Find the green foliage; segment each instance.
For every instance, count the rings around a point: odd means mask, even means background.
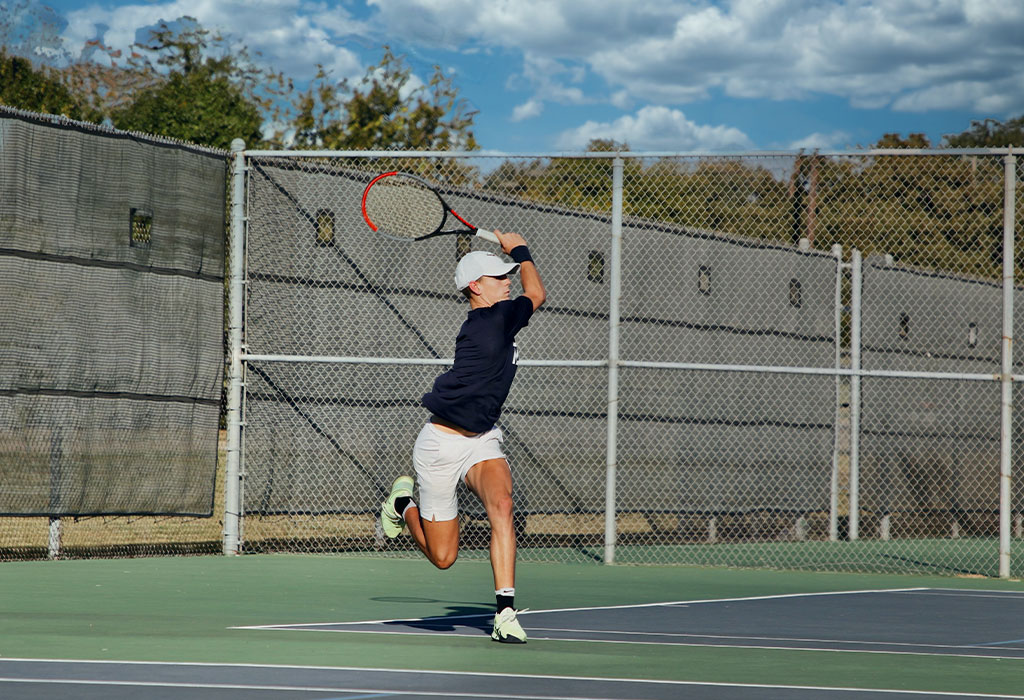
[[[240,89],[225,77],[203,67],[186,73],[173,73],[165,83],[136,95],[132,103],[111,115],[114,126],[120,129],[147,132],[228,150],[232,139],[241,137],[249,144],[259,143],[262,118],[257,106],[246,100]]]
[[[907,149],[924,149],[931,148],[931,142],[924,133],[910,133],[906,139],[902,138],[899,133],[886,133],[882,137],[874,146],[875,148],[882,149],[909,148]]]
[[[612,160],[607,158],[591,159],[569,158],[554,158],[548,161],[538,159],[521,165],[508,160],[484,179],[484,188],[492,192],[575,208],[604,212],[611,212],[612,198]],[[628,144],[615,142],[611,140],[592,140],[587,147],[588,152],[629,152]],[[633,159],[627,159],[624,169],[629,177],[639,172],[639,164]]]
[[[961,148],[976,147],[1024,147],[1024,114],[1004,122],[993,119],[987,119],[979,121],[972,121],[971,128],[959,134],[945,136],[945,141],[948,146]]]
[[[226,149],[234,138],[243,138],[250,147],[262,143],[261,126],[284,82],[280,74],[256,67],[250,59],[246,47],[232,47],[222,35],[210,33],[191,17],[183,17],[172,25],[163,22],[149,34],[147,41],[134,46],[147,54],[132,53],[128,70],[151,78],[149,84],[134,93],[131,102],[111,110],[110,115],[115,127],[166,136]],[[164,74],[157,66],[169,72]]]
[[[778,159],[736,158],[666,158],[648,161],[629,156],[628,145],[593,143],[587,149],[621,152],[624,160],[624,214],[634,222],[662,222],[697,231],[767,240],[792,245],[806,238],[815,249],[827,250],[837,243],[847,250],[856,247],[865,254],[889,254],[902,265],[996,280],[1001,274],[1002,206],[1002,159],[955,155],[829,157],[816,154],[795,156],[784,170]],[[506,161],[486,178],[483,187],[493,192],[566,207],[607,213],[611,211],[611,159],[556,158],[523,162]],[[904,139],[892,133],[876,144],[880,148],[928,148],[927,139],[916,133]]]
[[[733,160],[703,159],[698,161],[664,158],[648,164],[628,155],[629,145],[607,140],[593,140],[587,146],[587,152],[623,152],[624,215],[717,232],[732,232],[758,236],[783,237],[785,214],[785,184],[778,181],[768,170]],[[494,192],[577,209],[610,212],[612,200],[612,159],[553,158],[549,161],[537,160],[520,165],[506,161],[485,179],[484,188]]]
[[[98,121],[94,113],[84,108],[81,102],[62,82],[52,69],[44,68],[37,69],[26,59],[8,54],[5,48],[0,47],[0,104],[40,113],[64,115],[72,119]]]
[[[335,85],[322,67],[308,89],[295,100],[291,125],[294,130],[294,147],[345,150],[473,150],[478,147],[472,131],[474,113],[468,110],[452,80],[437,65],[427,84],[416,87],[411,68],[386,46],[382,59],[353,87],[345,80]]]
[[[187,75],[200,68],[212,65],[204,61],[204,54],[210,47],[211,41],[222,42],[224,38],[219,34],[211,37],[211,32],[200,25],[192,17],[183,17],[173,27],[163,20],[157,28],[150,31],[147,41],[143,44],[137,43],[136,47],[157,54],[156,64],[169,69],[170,73],[181,73]],[[229,59],[227,63],[222,62],[217,65],[218,70],[230,74],[234,61]]]
[[[162,83],[167,78],[158,73],[145,61],[145,57],[132,50],[126,57],[122,51],[112,49],[96,39],[87,43],[82,57],[66,65],[60,72],[62,81],[92,112],[104,118],[130,104],[135,95]],[[95,54],[103,54],[102,60],[94,60]]]
[[[997,160],[952,156],[947,157],[929,156],[864,158],[860,168],[851,172],[857,181],[856,195],[835,213],[845,219],[847,245],[854,245],[866,253],[874,251],[891,254],[898,263],[931,269],[943,269],[981,277],[998,277],[1002,232],[1002,182],[1001,165]]]
[[[669,172],[668,164],[664,163],[654,169],[656,176],[651,188],[659,196],[659,210],[667,213],[659,218],[697,229],[787,240],[788,234],[789,199],[787,195],[787,185],[761,166],[739,160],[702,159],[692,167],[681,168],[679,163]]]

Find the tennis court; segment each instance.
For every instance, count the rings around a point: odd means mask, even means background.
[[[197,558],[7,563],[0,571],[0,694],[6,698],[346,698],[391,697],[680,698],[755,698],[1024,697],[1024,583],[992,579],[811,573],[688,567],[609,567],[561,564],[520,564],[520,604],[532,608],[521,616],[531,641],[521,648],[495,644],[488,639],[490,570],[486,562],[466,561],[443,573],[418,560],[271,555],[234,558]]]
[[[1013,241],[1019,168],[1009,150],[715,156],[612,153],[546,157],[450,154],[402,157],[400,168],[434,172],[447,200],[473,220],[529,233],[553,294],[539,314],[501,425],[515,470],[519,563],[515,586],[530,644],[512,648],[487,639],[493,605],[487,518],[466,499],[461,560],[450,572],[436,571],[415,554],[410,540],[375,537],[378,508],[425,418],[419,397],[450,359],[451,334],[465,316],[464,300],[451,289],[451,265],[474,247],[464,236],[403,247],[367,231],[357,205],[372,174],[397,169],[396,152],[213,152],[0,110],[8,182],[37,184],[1,198],[15,203],[1,256],[13,367],[0,387],[0,560],[0,606],[0,698],[48,698],[769,698],[1024,697],[1024,599],[1019,542],[1024,533],[1019,451],[1011,435],[1024,429],[1006,396],[1024,380],[1011,350],[1014,255],[992,256]],[[949,233],[949,213],[969,200],[970,227],[992,239],[975,249],[907,244],[925,229]],[[894,177],[929,183],[927,198],[885,188]],[[98,179],[64,162],[111,165]],[[821,177],[838,185],[803,195]],[[878,236],[851,235],[875,220]],[[220,552],[245,556],[152,556]]]

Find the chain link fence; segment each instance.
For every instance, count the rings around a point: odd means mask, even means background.
[[[0,559],[214,552],[220,550],[222,496],[215,492],[218,440],[222,387],[226,152],[0,106],[0,373]]]
[[[458,258],[473,248],[494,249],[476,237],[449,236],[411,244],[379,237],[362,222],[359,203],[364,186],[380,171],[407,170],[434,182],[455,211],[482,227],[517,231],[527,238],[548,290],[548,300],[519,335],[519,371],[500,422],[514,476],[520,555],[523,560],[698,564],[1008,576],[1010,538],[1020,539],[1024,491],[1007,476],[1020,470],[1021,450],[1001,437],[1004,375],[1020,372],[1020,362],[1003,368],[1004,298],[1021,308],[1021,289],[1003,287],[1004,230],[1018,228],[1024,204],[1012,192],[1021,170],[1003,151],[944,151],[720,156],[601,154],[555,157],[248,152],[246,169],[244,373],[237,475],[229,466],[228,482],[240,481],[238,541],[225,544],[240,551],[378,552],[385,556],[413,556],[412,540],[381,541],[373,535],[377,509],[395,475],[411,472],[412,443],[427,414],[418,401],[448,364],[468,305],[455,291],[451,276]],[[474,496],[461,492],[463,557],[487,557],[487,522]],[[1010,268],[1017,275],[1024,257],[1016,252]]]
[[[1002,151],[941,151],[714,156],[590,154],[556,157],[249,152],[235,226],[245,237],[244,297],[237,325],[240,399],[226,444],[230,474],[217,474],[212,515],[147,514],[139,499],[176,499],[156,481],[104,501],[103,485],[62,439],[25,439],[26,389],[42,394],[37,404],[116,400],[115,392],[74,385],[86,375],[56,349],[52,365],[65,384],[0,387],[5,514],[0,520],[0,558],[218,552],[224,523],[227,551],[373,552],[383,556],[417,556],[409,538],[383,542],[373,535],[377,509],[394,476],[411,471],[411,445],[427,414],[418,402],[453,355],[455,334],[469,307],[451,283],[454,264],[468,250],[494,246],[466,235],[407,244],[377,237],[362,222],[358,200],[373,175],[397,168],[434,181],[454,208],[475,224],[521,232],[529,241],[548,289],[548,300],[519,337],[520,365],[501,423],[515,480],[520,557],[532,561],[601,561],[987,575],[1019,574],[1024,498],[1016,440],[1001,440],[1008,400],[1020,401],[1021,361],[1006,365],[1004,335],[1020,336],[1021,288],[1003,285],[1005,231],[1019,235],[1024,203],[1014,190],[1024,167]],[[8,213],[1,217],[11,293],[24,293],[29,266],[92,270],[101,276],[140,274],[170,231],[190,227],[185,219],[169,221],[161,196],[220,197],[172,183],[144,192],[125,187],[107,194],[126,209],[103,207],[78,225],[61,224],[63,205],[40,178],[4,177]],[[34,140],[116,140],[138,151],[148,179],[180,172],[189,149],[62,122]],[[7,318],[21,323],[32,308],[81,325],[75,333],[103,334],[80,285],[70,280],[60,304],[11,305]],[[88,359],[109,362],[118,376],[152,350],[166,353],[176,340],[100,343]],[[487,558],[488,525],[475,498],[462,490],[462,556]],[[88,509],[54,502],[53,475],[67,472],[95,496]],[[92,243],[64,236],[53,250],[22,242],[36,224],[55,218],[54,231],[91,230]],[[11,139],[3,146],[10,172],[64,172],[44,154],[22,158]],[[208,504],[213,440],[194,434],[204,452],[202,504]],[[60,196],[95,180],[76,159]],[[0,355],[22,377],[27,367],[6,340]],[[12,114],[17,129],[43,129],[39,115]],[[30,344],[47,323],[4,335]],[[202,267],[203,283],[219,285],[219,252],[215,268]],[[201,215],[218,225],[224,209],[218,199]],[[150,390],[120,400],[168,402]],[[1006,269],[1019,276],[1024,256],[1015,249]],[[217,399],[203,391],[204,426]],[[128,468],[112,465],[105,478],[116,484]],[[75,411],[45,429],[76,425]],[[23,492],[46,502],[29,510]],[[1021,434],[1014,417],[1006,434]]]

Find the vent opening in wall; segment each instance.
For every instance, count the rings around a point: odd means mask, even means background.
[[[142,209],[130,208],[130,247],[141,247],[146,248],[150,246],[151,242],[153,218],[152,212]]]
[[[600,284],[604,282],[604,276],[605,262],[604,257],[599,251],[590,251],[588,255],[588,260],[587,277],[589,281]]]
[[[789,281],[789,304],[795,308],[800,308],[802,305],[802,287],[800,281],[794,278]]]
[[[700,266],[698,272],[698,277],[697,284],[699,293],[706,296],[711,295],[711,271],[709,267],[705,266]]]
[[[322,247],[333,246],[335,237],[335,215],[333,211],[328,209],[320,209],[316,211],[315,220],[316,244]]]
[[[456,251],[455,256],[457,261],[458,261],[472,250],[472,240],[474,234],[466,233],[461,233],[455,235]]]

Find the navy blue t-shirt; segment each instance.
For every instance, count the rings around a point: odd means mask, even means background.
[[[457,336],[453,368],[436,379],[431,392],[423,395],[422,404],[434,414],[473,433],[486,432],[496,424],[516,373],[519,352],[514,340],[516,333],[527,325],[533,310],[532,300],[525,295],[487,307],[471,309]]]

